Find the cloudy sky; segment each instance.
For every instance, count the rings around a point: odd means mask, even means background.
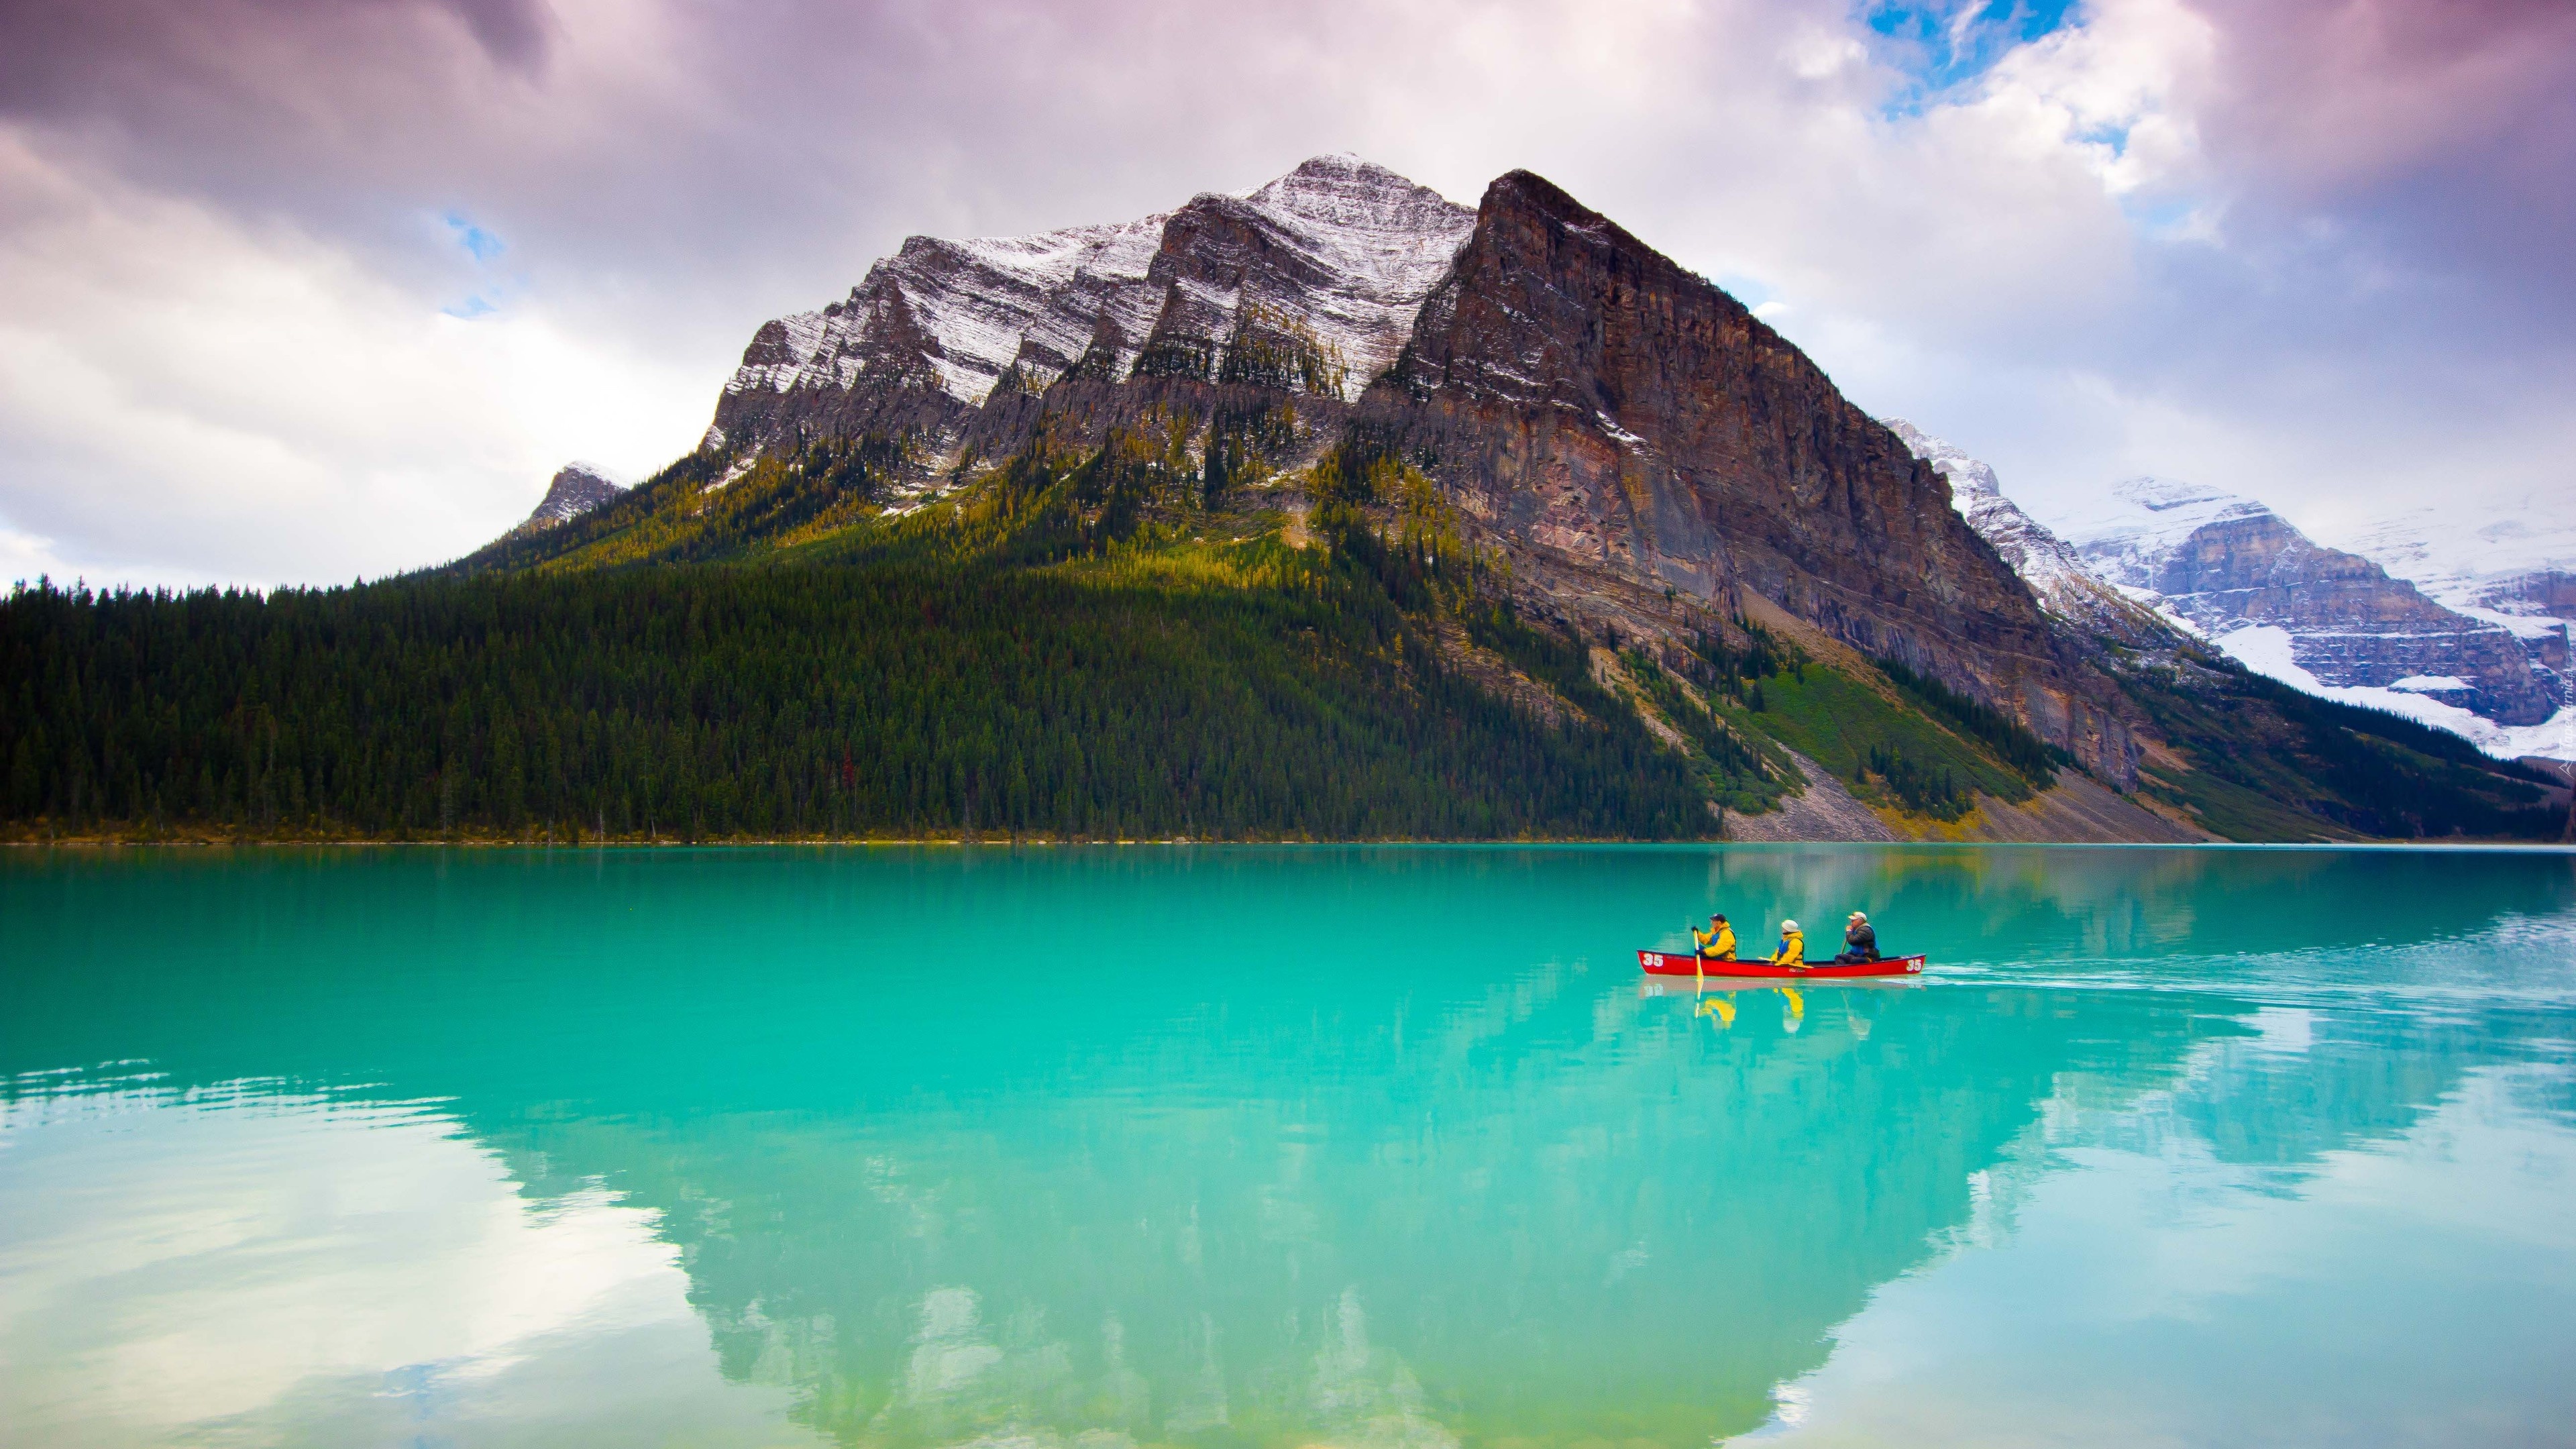
[[[452,558],[516,522],[568,458],[633,479],[690,447],[757,323],[840,295],[907,233],[1000,234],[1129,217],[1259,182],[1318,152],[1356,151],[1472,204],[1493,175],[1528,166],[1755,304],[1871,411],[1908,417],[1981,455],[2043,516],[2121,476],[2154,471],[2258,495],[2331,540],[2380,510],[2432,498],[2467,510],[2576,507],[2576,11],[2563,0],[2036,0],[1909,5],[1753,0],[1230,0],[892,0],[878,4],[650,0],[7,0],[0,4],[0,573],[159,583],[341,581]]]

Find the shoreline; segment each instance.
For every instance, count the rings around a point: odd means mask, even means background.
[[[780,837],[709,840],[625,839],[562,841],[493,837],[447,840],[395,840],[360,838],[305,838],[145,837],[85,835],[44,839],[0,838],[0,850],[68,850],[90,852],[167,848],[187,850],[300,850],[431,849],[538,852],[680,850],[829,849],[1109,849],[1113,848],[1298,849],[1488,849],[1619,848],[1675,850],[1730,849],[1771,852],[1812,848],[1976,850],[2007,849],[2330,851],[2336,850],[2576,853],[2576,843],[2503,840],[2185,841],[1905,840],[1865,842],[1842,840],[1736,840],[1717,838],[1665,840],[1602,837],[1265,839],[1147,838]]]

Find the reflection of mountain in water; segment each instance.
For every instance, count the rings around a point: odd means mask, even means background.
[[[473,1115],[478,1133],[573,1173],[602,1172],[667,1215],[731,1373],[752,1377],[790,1362],[816,1386],[816,1418],[869,1441],[938,1443],[1018,1424],[1163,1436],[1219,1426],[1266,1443],[1327,1430],[1409,1438],[1439,1424],[1471,1434],[1570,1440],[1606,1431],[1678,1444],[1760,1421],[1771,1385],[1821,1362],[1826,1331],[1968,1211],[1968,1177],[2028,1123],[2056,1074],[2170,1059],[2190,1038],[2189,1013],[2142,997],[2116,1051],[2079,1050],[2058,1019],[1998,1002],[1815,993],[1802,1032],[1786,1035],[1775,999],[1751,1001],[1723,1040],[1681,1008],[1544,972],[1395,1038],[1400,998],[1342,999],[1319,1035],[1310,1001],[1238,1006],[1234,1035],[1078,1064],[1081,1092],[935,1104],[887,1117],[629,1124],[589,1116],[549,1127]],[[1153,1101],[1159,1082],[1187,1083],[1178,1102]]]
[[[1745,993],[1731,1030],[1632,988],[1626,938],[1715,896],[1748,923],[1864,901],[1884,925],[1995,962],[2448,940],[2571,901],[2564,862],[2460,873],[2444,858],[2232,853],[1794,852],[1149,857],[435,858],[183,867],[148,888],[190,908],[167,928],[133,910],[135,876],[89,863],[0,877],[30,950],[53,960],[0,1040],[0,1070],[145,1054],[184,1082],[270,1077],[441,1097],[540,1194],[601,1181],[660,1213],[730,1377],[793,1386],[807,1421],[857,1443],[937,1445],[1008,1433],[1048,1445],[1650,1441],[1693,1444],[1761,1422],[1773,1387],[1822,1363],[1834,1324],[2009,1196],[2043,1109],[2118,1103],[2169,1087],[2213,1038],[2280,1037],[2184,1099],[2172,1119],[2228,1157],[2287,1165],[2402,1127],[2473,1067],[2520,1053],[2533,1024],[2459,1009],[2318,1025],[2197,991],[2044,991],[2009,985],[1808,992],[1796,1026],[1776,993]],[[155,966],[79,969],[104,920],[170,932]],[[1028,941],[1035,970],[995,976],[958,942]]]

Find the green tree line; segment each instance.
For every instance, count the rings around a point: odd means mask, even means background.
[[[2489,759],[2465,739],[2390,713],[2316,698],[2246,670],[2223,655],[2187,650],[2172,668],[2136,671],[2122,681],[2158,727],[2203,774],[2257,797],[2287,804],[2360,834],[2403,838],[2456,836],[2556,840],[2565,828],[2565,813],[2548,805],[2541,787],[2549,778],[2522,763]],[[2261,823],[2238,829],[2214,820],[2216,827],[2238,838],[2279,838]],[[2166,787],[2171,798],[2185,801],[2188,792]]]
[[[1235,550],[1256,587],[1195,588],[1139,567],[734,566],[428,576],[323,591],[100,593],[40,583],[0,601],[0,754],[13,833],[172,830],[273,836],[651,838],[930,836],[964,832],[1058,838],[1337,838],[1690,837],[1713,824],[1684,763],[1631,727],[1543,724],[1448,670],[1389,598],[1374,560],[1265,542]]]

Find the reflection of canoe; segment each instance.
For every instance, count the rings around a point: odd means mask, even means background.
[[[1710,978],[1829,979],[1916,975],[1923,971],[1927,958],[1922,955],[1884,959],[1877,962],[1842,965],[1819,963],[1803,967],[1776,966],[1762,960],[1714,961],[1700,963],[1692,954],[1644,950],[1637,952],[1642,970],[1651,975],[1692,976],[1703,974]]]

